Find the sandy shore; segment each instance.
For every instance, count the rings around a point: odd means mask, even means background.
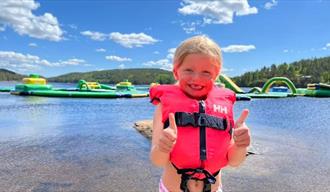
[[[222,170],[223,177],[224,191],[237,192],[247,192],[251,191],[258,192],[295,192],[299,191],[304,192],[317,192],[330,191],[329,186],[325,180],[329,181],[328,174],[317,166],[313,168],[304,164],[304,163],[297,161],[300,158],[295,155],[311,158],[311,156],[308,156],[309,150],[301,150],[300,148],[298,154],[296,146],[302,146],[301,142],[297,145],[297,141],[279,142],[280,139],[273,136],[268,137],[256,135],[253,135],[252,145],[249,149],[249,152],[256,155],[249,155],[244,163],[240,167],[236,168],[227,167]],[[150,139],[152,132],[152,120],[143,120],[135,123],[134,128],[140,132],[141,134]],[[306,174],[314,172],[311,180],[306,179]],[[315,184],[315,180],[320,182],[316,183]],[[300,168],[304,166],[304,170]]]

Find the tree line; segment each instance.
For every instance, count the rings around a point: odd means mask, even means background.
[[[0,69],[0,81],[18,81],[22,80],[22,78],[26,77],[26,76],[19,74],[16,73],[6,69]]]
[[[289,64],[285,63],[278,65],[273,64],[269,67],[263,67],[262,69],[251,72],[247,72],[240,76],[232,78],[234,82],[236,82],[239,86],[244,87],[262,87],[265,82],[269,79],[276,76],[280,76],[289,78],[295,85],[297,87],[302,87],[302,88],[306,87],[308,83],[325,83],[330,84],[330,57],[325,57],[321,58],[305,59],[298,61]]]
[[[276,76],[281,76],[289,78],[297,87],[306,87],[308,83],[325,83],[330,84],[330,57],[307,59],[294,62],[289,64],[285,63],[278,65],[273,64],[269,67],[264,67],[256,71],[244,73],[243,75],[231,78],[240,86],[243,87],[262,87],[265,82],[269,79]],[[160,69],[150,69],[143,68],[139,69],[120,69],[96,71],[81,73],[70,73],[46,79],[50,82],[59,82],[76,83],[80,80],[83,79],[87,81],[96,81],[100,83],[114,84],[123,81],[127,80],[137,85],[142,84],[149,84],[155,82],[162,84],[170,84],[175,82],[171,71],[168,71]],[[0,69],[0,81],[6,81],[15,80],[19,81],[26,76],[4,69]]]
[[[137,85],[142,84],[148,84],[157,82],[161,84],[169,84],[175,82],[173,77],[172,72],[160,69],[115,69],[113,70],[106,70],[89,72],[81,73],[71,73],[51,78],[47,78],[49,82],[69,82],[73,83],[77,82],[81,79],[88,81],[95,81],[100,83],[115,84],[127,80],[132,83]]]

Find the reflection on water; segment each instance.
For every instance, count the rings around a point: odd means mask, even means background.
[[[157,191],[157,184],[160,174],[160,170],[151,166],[148,155],[150,142],[132,128],[133,123],[138,120],[151,118],[154,108],[149,102],[149,98],[125,99],[80,99],[12,96],[7,93],[0,93],[0,187],[9,191],[141,191]],[[319,191],[326,189],[329,182],[330,170],[330,156],[328,147],[328,141],[330,137],[329,120],[330,99],[323,99],[298,97],[282,99],[256,99],[249,102],[237,102],[235,109],[236,118],[243,108],[249,108],[251,112],[247,122],[251,129],[253,136],[253,147],[259,155],[249,157],[244,166],[237,170],[224,170],[225,191]]]

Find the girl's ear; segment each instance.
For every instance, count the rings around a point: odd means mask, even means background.
[[[218,70],[216,71],[218,71],[217,75],[216,75],[214,80],[218,79],[221,73],[221,68],[222,70],[221,65],[220,63]]]
[[[173,71],[173,75],[176,81],[178,81],[178,72],[177,67],[174,66]]]

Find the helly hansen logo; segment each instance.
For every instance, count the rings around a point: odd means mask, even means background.
[[[213,104],[213,108],[214,112],[221,112],[219,113],[227,114],[228,112],[227,107],[226,106],[216,105],[218,104]]]

